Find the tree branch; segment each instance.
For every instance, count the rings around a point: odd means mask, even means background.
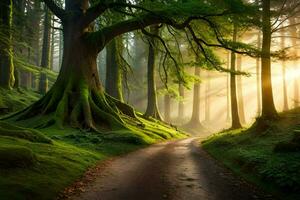
[[[42,0],[53,13],[54,14],[60,19],[63,21],[63,20],[65,16],[66,15],[65,10],[60,7],[52,0]]]

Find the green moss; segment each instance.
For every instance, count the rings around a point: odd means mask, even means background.
[[[36,158],[33,152],[29,149],[24,147],[18,146],[10,146],[6,147],[0,147],[0,168],[14,168],[18,167],[25,168],[32,166],[35,164],[36,164]]]
[[[299,128],[300,113],[296,110],[281,114],[280,120],[275,123],[270,124],[269,128],[263,132],[257,132],[257,128],[253,127],[243,130],[243,129],[231,131],[227,131],[220,133],[214,135],[202,143],[203,147],[214,157],[236,173],[246,179],[278,197],[291,200],[300,198],[300,153],[298,150],[298,135],[297,131]]]

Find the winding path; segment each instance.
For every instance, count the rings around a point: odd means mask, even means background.
[[[198,147],[199,139],[193,138],[154,145],[147,148],[139,150],[122,157],[115,159],[106,166],[95,182],[91,183],[85,192],[76,197],[72,198],[78,200],[243,200],[272,199],[270,196],[264,195],[249,185],[236,178],[227,170],[221,167],[202,150]]]

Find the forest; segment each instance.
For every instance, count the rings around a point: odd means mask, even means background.
[[[296,0],[0,0],[0,200],[150,200],[295,200],[300,199],[300,1]]]

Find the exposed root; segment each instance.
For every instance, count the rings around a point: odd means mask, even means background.
[[[138,124],[142,123],[138,118],[133,108],[128,105],[123,103],[99,90],[94,89],[90,89],[84,85],[80,85],[80,88],[75,89],[69,85],[63,89],[54,86],[44,97],[26,109],[9,117],[13,117],[17,120],[25,120],[37,116],[49,115],[51,119],[44,124],[37,125],[41,128],[54,123],[61,127],[68,125],[72,127],[99,132],[103,132],[102,130],[121,128],[126,128],[126,124],[123,119],[124,118],[134,121]]]

